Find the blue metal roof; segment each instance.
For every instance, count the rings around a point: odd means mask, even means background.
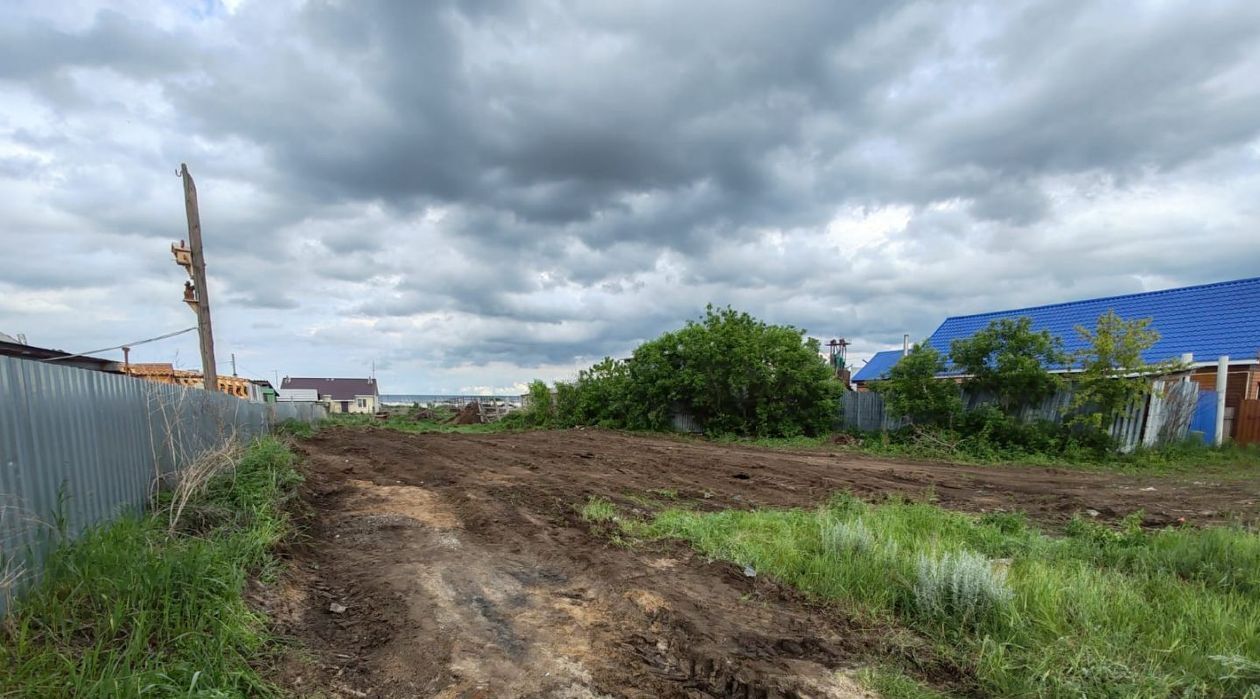
[[[884,378],[887,373],[902,357],[902,349],[877,352],[852,378],[852,381],[857,382],[869,381]]]
[[[1152,318],[1151,327],[1160,333],[1160,340],[1142,356],[1146,362],[1155,362],[1178,358],[1184,353],[1193,353],[1195,362],[1214,361],[1226,354],[1233,360],[1255,360],[1260,350],[1260,277],[1203,285],[947,318],[926,342],[944,353],[948,353],[952,341],[970,336],[996,319],[1030,317],[1034,330],[1047,330],[1061,338],[1068,353],[1085,348],[1085,344],[1075,330],[1077,324],[1093,329],[1099,316],[1111,310],[1126,320]]]

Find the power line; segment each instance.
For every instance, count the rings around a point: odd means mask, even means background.
[[[91,350],[75,354],[69,354],[44,360],[48,362],[52,362],[114,350],[132,347],[138,345],[145,344],[173,337],[197,330],[198,326],[194,326],[185,329],[169,333],[155,337],[122,344],[117,346]]]

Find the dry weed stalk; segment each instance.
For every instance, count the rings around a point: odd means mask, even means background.
[[[243,451],[243,446],[234,433],[230,433],[219,445],[205,451],[171,474],[171,500],[168,510],[168,534],[174,535],[180,519],[189,501],[204,491],[208,483],[219,474],[232,471],[240,459]]]

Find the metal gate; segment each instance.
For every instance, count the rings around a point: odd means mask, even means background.
[[[1190,431],[1200,433],[1204,442],[1210,445],[1214,439],[1217,404],[1216,391],[1200,390],[1198,397],[1197,405],[1190,424]]]

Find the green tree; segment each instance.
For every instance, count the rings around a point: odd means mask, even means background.
[[[568,426],[584,424],[655,430],[670,430],[675,413],[688,413],[710,432],[758,436],[787,436],[822,434],[831,428],[838,408],[836,400],[842,388],[819,353],[819,344],[794,327],[766,324],[745,313],[708,306],[704,318],[638,346],[628,361],[608,358],[580,373],[575,381],[556,383],[556,422]]]
[[[1033,331],[1030,317],[996,319],[969,338],[956,340],[951,344],[950,358],[957,369],[967,376],[964,383],[968,389],[994,397],[1002,411],[1010,415],[1027,405],[1035,404],[1055,393],[1062,385],[1061,378],[1049,372],[1048,368],[1065,366],[1069,359],[1062,349],[1062,340],[1047,331]]]
[[[887,378],[876,383],[874,389],[884,396],[889,410],[895,415],[908,418],[913,424],[947,426],[962,410],[961,400],[958,385],[950,380],[937,377],[948,368],[945,359],[935,348],[925,344],[917,344],[889,370]]]
[[[1071,424],[1105,432],[1117,416],[1151,392],[1151,376],[1175,370],[1176,362],[1147,364],[1142,355],[1160,339],[1159,333],[1150,327],[1151,318],[1125,320],[1111,309],[1099,317],[1093,330],[1079,325],[1075,330],[1087,346],[1074,356],[1081,370],[1075,377]]]

